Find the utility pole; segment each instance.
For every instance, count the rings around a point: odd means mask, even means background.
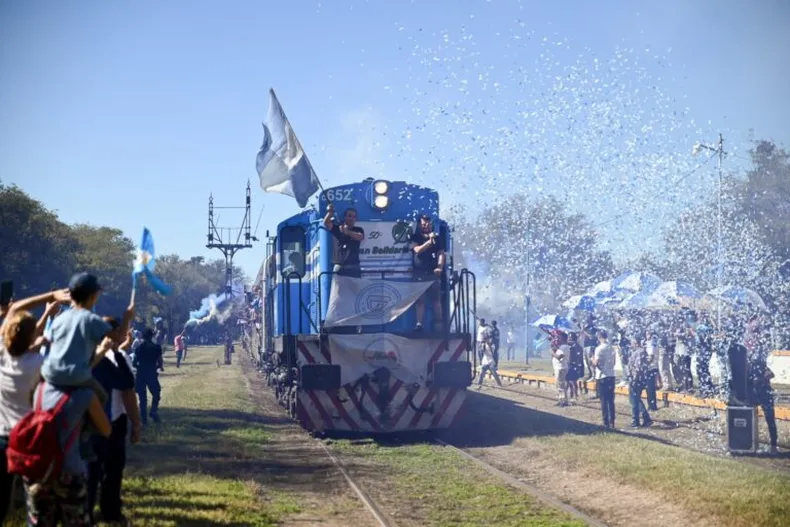
[[[713,146],[702,143],[698,143],[694,148],[693,153],[698,152],[700,148],[708,150],[718,155],[718,179],[717,202],[717,289],[723,287],[723,273],[724,269],[723,254],[723,209],[722,205],[723,183],[723,173],[724,143],[723,136],[720,132],[717,145]],[[721,301],[717,299],[717,325],[720,332],[721,330]]]
[[[224,292],[226,301],[233,299],[233,259],[236,253],[243,249],[252,247],[252,241],[258,241],[255,237],[251,235],[251,191],[249,180],[246,189],[246,199],[244,207],[234,207],[228,206],[218,207],[214,205],[213,194],[209,199],[207,243],[206,247],[210,249],[219,249],[223,254],[225,261],[225,283]],[[224,228],[217,225],[214,214],[215,209],[233,209],[237,210],[244,209],[245,213],[239,228]],[[230,328],[226,326],[226,353],[225,358],[226,364],[230,364],[230,351],[231,332]],[[235,232],[235,240],[232,240]]]
[[[529,355],[531,346],[529,336],[529,312],[531,301],[530,281],[531,269],[530,253],[531,235],[530,227],[531,217],[529,208],[527,206],[526,244],[526,279],[525,312],[525,328],[524,332],[525,338],[525,347],[526,351],[525,356],[525,364],[529,366]]]

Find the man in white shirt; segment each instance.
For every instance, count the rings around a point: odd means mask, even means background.
[[[570,348],[567,343],[567,336],[564,332],[556,331],[553,336],[551,345],[552,353],[552,362],[558,394],[558,406],[568,406],[567,387],[566,378],[568,370],[570,353]]]
[[[478,382],[478,389],[482,386],[483,380],[487,371],[490,371],[498,385],[502,386],[501,380],[498,375],[494,353],[493,341],[494,337],[493,327],[486,325],[481,325],[477,333],[478,343],[478,353],[482,355],[481,362],[481,367]],[[480,324],[484,324],[483,319]]]
[[[513,330],[509,328],[507,332],[506,338],[506,342],[507,346],[506,353],[507,359],[508,361],[515,360],[515,351],[516,339]]]
[[[477,346],[478,360],[482,361],[484,355],[483,350],[483,346],[485,339],[486,332],[489,328],[486,323],[485,319],[480,318],[476,336]]]
[[[592,364],[595,369],[595,376],[598,395],[601,402],[603,425],[608,428],[614,429],[615,421],[615,364],[616,356],[614,348],[609,344],[607,331],[603,329],[599,329],[597,333],[599,344],[596,348],[594,356],[592,360]]]

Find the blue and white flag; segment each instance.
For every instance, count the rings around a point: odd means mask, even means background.
[[[261,188],[265,191],[287,195],[295,198],[300,207],[305,207],[309,199],[319,188],[318,180],[273,90],[270,88],[270,103],[267,120],[263,123],[264,139],[256,159],[256,169],[260,179]]]
[[[137,277],[141,274],[145,275],[150,285],[158,292],[164,295],[168,295],[172,289],[169,285],[165,284],[161,279],[154,274],[155,260],[155,251],[153,237],[148,229],[144,228],[141,242],[137,252],[137,256],[132,273],[133,283],[136,286]]]

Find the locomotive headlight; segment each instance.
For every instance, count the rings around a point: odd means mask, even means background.
[[[388,182],[384,181],[377,181],[374,185],[374,192],[379,195],[384,195],[388,192],[389,188]]]
[[[384,209],[388,206],[389,202],[389,200],[388,196],[382,195],[377,195],[374,199],[374,206],[379,209]]]

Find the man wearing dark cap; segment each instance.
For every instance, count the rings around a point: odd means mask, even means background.
[[[99,316],[92,311],[95,306],[102,291],[102,287],[94,275],[87,273],[80,273],[71,278],[69,290],[72,301],[71,308],[54,319],[51,327],[50,350],[42,366],[41,373],[43,378],[54,386],[89,386],[94,388],[102,400],[106,403],[107,395],[98,383],[93,379],[91,364],[96,348],[112,330],[111,326]],[[131,302],[123,316],[120,330],[127,331],[134,314],[134,306]]]

